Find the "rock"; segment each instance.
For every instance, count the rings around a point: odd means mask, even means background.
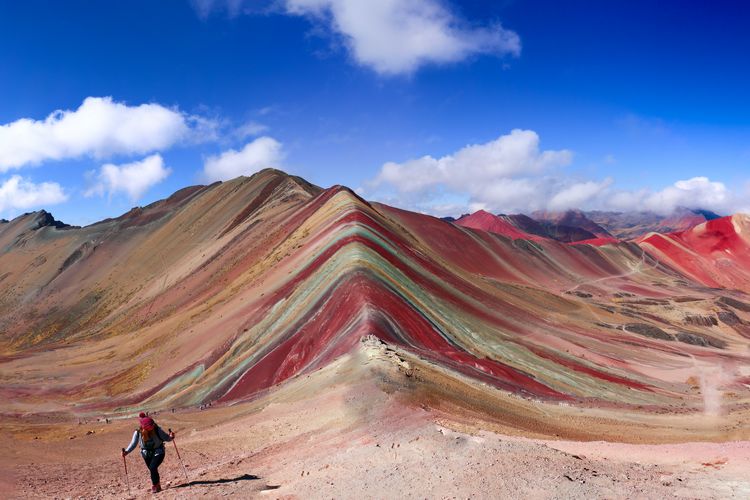
[[[732,307],[735,309],[746,312],[750,312],[750,304],[728,297],[722,296],[716,301],[722,304]]]
[[[625,332],[626,331],[655,339],[673,341],[674,337],[668,333],[661,329],[652,325],[641,323],[631,323],[624,325]]]
[[[722,349],[726,347],[726,343],[721,340],[691,332],[679,332],[676,337],[678,341],[692,345],[695,345],[704,347],[708,347],[708,346]]]
[[[719,320],[726,324],[731,326],[735,325],[742,324],[742,321],[734,312],[726,310],[727,311],[721,311],[717,313]]]
[[[690,325],[699,326],[709,327],[718,325],[718,321],[716,317],[712,316],[692,315],[687,315],[684,319],[685,323]]]

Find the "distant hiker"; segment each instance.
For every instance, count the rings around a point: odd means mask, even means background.
[[[140,427],[134,431],[132,439],[128,447],[122,449],[122,456],[124,457],[134,449],[138,443],[141,449],[141,454],[150,472],[152,485],[151,492],[154,493],[161,491],[160,480],[158,468],[164,459],[165,455],[165,448],[163,442],[170,441],[175,437],[173,432],[166,433],[145,413],[141,412],[139,416]]]

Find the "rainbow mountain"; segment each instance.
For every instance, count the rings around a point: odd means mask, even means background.
[[[181,189],[169,198],[83,228],[65,226],[43,211],[0,223],[0,390],[8,413],[125,410],[144,405],[155,408],[185,407],[209,403],[233,403],[257,398],[290,379],[312,374],[371,338],[409,354],[411,361],[486,387],[528,399],[575,406],[680,411],[706,411],[708,393],[719,394],[721,411],[748,407],[750,395],[750,216],[741,214],[716,219],[679,233],[647,235],[636,240],[572,245],[549,239],[513,238],[365,200],[346,187],[319,188],[299,178],[271,169],[227,182]]]

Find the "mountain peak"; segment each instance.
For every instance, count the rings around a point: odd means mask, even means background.
[[[61,221],[56,220],[53,215],[45,210],[40,210],[38,211],[24,214],[19,218],[28,218],[31,222],[31,229],[34,230],[46,227],[51,227],[57,229],[71,229],[77,226],[72,226]]]
[[[509,237],[513,239],[537,239],[537,236],[529,234],[519,229],[502,217],[480,209],[472,214],[464,216],[454,222],[460,226],[494,233]]]
[[[545,224],[552,238],[568,242],[593,239],[598,238],[610,239],[614,236],[603,227],[592,220],[582,211],[576,209],[570,209],[561,212],[547,211],[538,211],[531,214],[533,218]]]

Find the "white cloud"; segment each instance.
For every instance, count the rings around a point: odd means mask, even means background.
[[[486,27],[473,27],[455,16],[438,0],[285,0],[286,12],[293,15],[299,15],[321,20],[328,25],[329,29],[341,38],[355,61],[382,74],[409,74],[425,64],[458,62],[476,54],[507,55],[519,56],[521,49],[520,37],[514,32],[505,29],[499,24]]]
[[[50,182],[35,183],[18,175],[13,175],[0,185],[0,213],[10,209],[24,209],[47,206],[60,203],[69,199],[59,184]]]
[[[25,118],[0,126],[0,172],[50,160],[60,160],[88,156],[96,158],[104,158],[119,154],[131,155],[163,150],[182,140],[197,139],[215,129],[211,120],[187,115],[177,110],[164,107],[158,104],[145,104],[131,106],[115,101],[110,97],[87,97],[77,110],[56,110],[41,121]]]
[[[185,123],[189,128],[187,135],[182,138],[184,141],[194,143],[203,143],[213,141],[217,141],[221,139],[225,132],[226,120],[218,118],[209,118],[204,116],[194,115],[183,115],[185,119]]]
[[[239,140],[243,140],[249,137],[254,137],[260,135],[268,130],[268,126],[265,125],[252,120],[246,122],[235,129],[232,134],[235,137]]]
[[[502,177],[489,180],[483,185],[478,184],[470,191],[469,206],[472,212],[481,209],[493,212],[518,212],[522,207],[527,211],[541,209],[546,201],[544,194],[550,189],[545,184],[548,179],[531,177],[517,178]]]
[[[547,178],[533,176],[543,174],[555,167],[568,165],[572,159],[572,152],[565,150],[555,150],[539,151],[539,136],[533,131],[516,129],[487,143],[467,146],[452,154],[437,158],[427,156],[402,163],[389,162],[383,165],[379,174],[369,186],[370,189],[388,188],[408,197],[423,197],[425,192],[435,191],[465,194],[469,199],[469,203],[480,205],[495,210],[522,206],[527,207],[539,194],[542,185],[549,182]]]
[[[572,153],[567,150],[539,152],[539,137],[534,131],[514,129],[511,133],[484,144],[469,145],[452,154],[437,158],[427,156],[401,163],[390,162],[385,164],[375,182],[377,184],[386,182],[396,185],[400,191],[417,191],[439,184],[471,192],[476,192],[493,187],[492,182],[521,174],[537,173],[553,166],[564,166],[572,161]]]
[[[324,32],[332,34],[335,40],[343,45],[355,62],[384,75],[409,74],[428,64],[442,64],[459,62],[475,55],[484,54],[496,56],[520,56],[521,42],[517,33],[502,27],[500,23],[481,26],[473,25],[450,11],[445,0],[278,0],[262,2],[243,0],[192,0],[193,7],[201,18],[205,19],[213,12],[224,12],[230,17],[245,14],[269,13],[273,11],[306,18],[320,25]]]
[[[610,178],[600,182],[594,181],[577,182],[563,188],[556,192],[549,200],[547,204],[547,208],[553,211],[563,211],[569,209],[582,207],[602,194],[613,183]]]
[[[540,151],[538,134],[528,130],[515,130],[488,143],[465,147],[452,154],[437,158],[427,156],[401,163],[389,162],[383,165],[377,177],[364,187],[364,195],[414,210],[446,216],[445,207],[463,207],[450,215],[482,209],[497,213],[530,213],[536,210],[561,211],[572,208],[626,211],[652,211],[666,216],[679,207],[707,209],[726,214],[749,209],[742,195],[735,194],[722,183],[703,177],[680,180],[662,189],[623,190],[615,188],[613,179],[595,180],[574,178],[563,174],[554,168],[568,165],[573,158],[569,150]]]
[[[609,208],[622,211],[637,210],[651,211],[665,215],[672,213],[677,207],[708,209],[723,213],[728,213],[738,209],[740,200],[721,182],[712,181],[706,177],[695,177],[690,179],[677,181],[672,185],[658,191],[645,189],[637,191],[616,191],[606,198],[604,205]]]
[[[271,137],[264,136],[258,138],[247,144],[239,151],[232,149],[224,152],[217,156],[210,156],[204,163],[204,176],[206,181],[228,180],[243,175],[250,175],[264,168],[279,168],[285,156],[282,144]]]
[[[112,196],[118,193],[126,193],[132,201],[139,199],[148,189],[167,178],[172,170],[165,166],[163,159],[160,154],[155,154],[138,161],[121,165],[107,164],[103,165],[95,178],[95,183],[84,193],[87,197],[95,195],[103,196],[105,193]]]

